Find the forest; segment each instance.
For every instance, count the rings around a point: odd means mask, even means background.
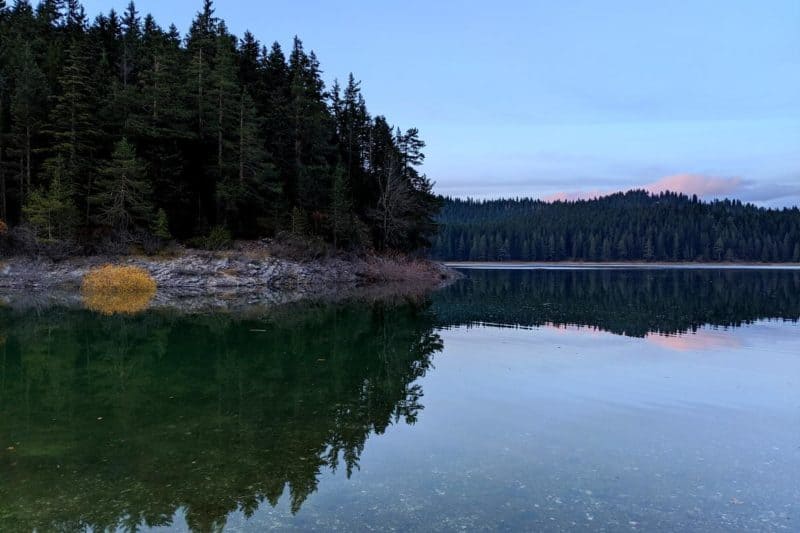
[[[135,248],[152,253],[177,240],[199,248],[218,249],[229,246],[233,239],[283,238],[324,243],[336,249],[408,252],[429,249],[431,258],[448,260],[733,261],[800,262],[800,210],[767,210],[733,200],[706,202],[680,194],[632,191],[587,201],[549,203],[532,199],[478,201],[435,197],[431,180],[422,171],[425,144],[416,128],[402,129],[368,110],[358,79],[351,73],[344,83],[325,84],[319,60],[296,36],[286,54],[277,42],[265,46],[250,31],[237,38],[216,15],[212,0],[203,0],[185,36],[173,24],[165,28],[130,3],[123,13],[99,14],[91,22],[78,0],[43,0],[34,6],[26,0],[0,0],[0,254],[33,253],[57,257],[80,253],[124,253]]]
[[[431,251],[433,258],[446,260],[493,261],[513,260],[526,261],[694,261],[717,262],[749,261],[760,262],[800,262],[800,211],[797,207],[780,209],[761,208],[735,200],[702,201],[697,198],[670,192],[655,194],[634,190],[590,200],[546,202],[533,199],[477,200],[445,198],[439,219],[440,228]]]
[[[416,128],[399,129],[382,116],[369,113],[358,80],[351,73],[345,83],[324,84],[319,59],[296,37],[286,54],[278,43],[263,45],[250,31],[237,38],[216,15],[212,0],[204,0],[185,37],[173,26],[161,27],[151,15],[141,15],[132,1],[123,13],[99,14],[91,22],[78,0],[43,0],[34,6],[26,0],[0,1],[0,236],[7,251],[34,249],[55,254],[111,252],[139,246],[148,251],[174,239],[209,248],[223,246],[233,238],[260,238],[283,234],[328,242],[337,248],[410,251],[430,244],[440,200],[431,193],[432,184],[421,171],[425,144]]]

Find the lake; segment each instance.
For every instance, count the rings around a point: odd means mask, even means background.
[[[716,269],[523,269],[465,270],[465,279],[426,297],[289,305],[246,313],[185,314],[161,310],[119,315],[71,307],[0,306],[0,531],[56,530],[259,531],[266,529],[444,531],[462,530],[625,531],[798,531],[800,520],[800,270]]]

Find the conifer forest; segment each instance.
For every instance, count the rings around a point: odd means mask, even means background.
[[[697,198],[670,192],[655,194],[635,190],[590,200],[549,202],[531,199],[489,200],[485,201],[446,199],[439,220],[442,225],[431,252],[434,257],[449,260],[478,261],[572,261],[749,262],[800,262],[800,212],[799,208],[767,209],[733,200],[702,201]]]
[[[425,144],[416,128],[397,128],[383,116],[368,111],[358,80],[353,76],[326,87],[318,58],[296,36],[290,50],[258,40],[253,34],[233,35],[216,15],[212,0],[204,0],[186,35],[139,12],[132,1],[122,14],[114,11],[91,18],[77,0],[44,0],[35,6],[25,0],[0,1],[0,220],[13,245],[23,247],[33,241],[62,251],[90,253],[133,243],[154,246],[173,238],[211,248],[237,238],[260,238],[283,233],[327,241],[338,248],[410,251],[428,245],[439,203],[426,176],[420,172]]]
[[[174,25],[162,26],[150,15],[140,13],[132,1],[122,14],[113,11],[90,18],[78,0],[43,0],[35,5],[25,0],[0,0],[0,249],[10,253],[34,250],[58,257],[78,253],[123,253],[133,245],[152,252],[175,240],[201,248],[221,249],[233,240],[281,236],[329,243],[335,249],[422,252],[440,260],[607,261],[800,261],[800,211],[796,208],[766,209],[732,200],[706,202],[677,193],[630,191],[592,200],[550,203],[532,199],[477,200],[442,198],[433,193],[433,182],[422,172],[425,145],[417,128],[401,128],[368,109],[357,77],[326,85],[318,57],[296,36],[289,51],[249,33],[234,36],[216,14],[212,0],[203,0],[185,36]]]

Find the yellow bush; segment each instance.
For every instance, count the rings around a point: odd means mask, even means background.
[[[0,220],[0,237],[8,232],[8,227],[6,223],[1,218]]]
[[[88,308],[106,315],[119,314],[132,314],[145,310],[156,293],[156,283],[146,270],[132,266],[122,266],[106,265],[89,271],[83,278],[82,291],[84,302]]]

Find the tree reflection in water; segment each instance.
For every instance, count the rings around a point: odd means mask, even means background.
[[[55,310],[41,314],[1,312],[0,330],[2,365],[0,425],[3,442],[0,457],[4,479],[0,488],[1,530],[65,530],[168,525],[180,507],[193,531],[220,529],[229,513],[239,509],[249,516],[265,500],[274,506],[288,489],[293,513],[315,489],[323,469],[354,471],[369,435],[383,433],[391,423],[414,423],[418,417],[422,392],[415,381],[426,373],[436,352],[443,348],[426,303],[378,304],[285,309],[259,320],[241,320],[225,315],[183,317],[152,313],[136,316],[102,316],[84,311]]]
[[[394,304],[380,302],[283,307],[255,320],[224,313],[188,316],[151,311],[133,317],[53,308],[44,312],[0,310],[0,467],[0,530],[70,530],[169,525],[179,509],[193,531],[222,529],[230,513],[239,510],[249,517],[264,501],[274,506],[286,491],[292,512],[298,512],[326,470],[354,473],[369,435],[383,433],[391,423],[415,423],[422,409],[419,378],[425,375],[435,354],[444,348],[436,328],[487,323],[529,327],[549,324],[595,328],[629,336],[683,333],[707,325],[733,327],[763,318],[800,319],[800,273],[788,271],[558,271],[470,272],[468,278],[426,299]]]
[[[434,310],[439,325],[445,327],[462,325],[491,324],[515,327],[533,327],[547,325],[588,327],[632,337],[643,337],[650,333],[677,334],[694,331],[703,326],[735,327],[761,319],[779,319],[797,321],[800,317],[800,271],[782,270],[694,270],[661,269],[657,270],[540,270],[470,271],[467,278],[435,296]]]

